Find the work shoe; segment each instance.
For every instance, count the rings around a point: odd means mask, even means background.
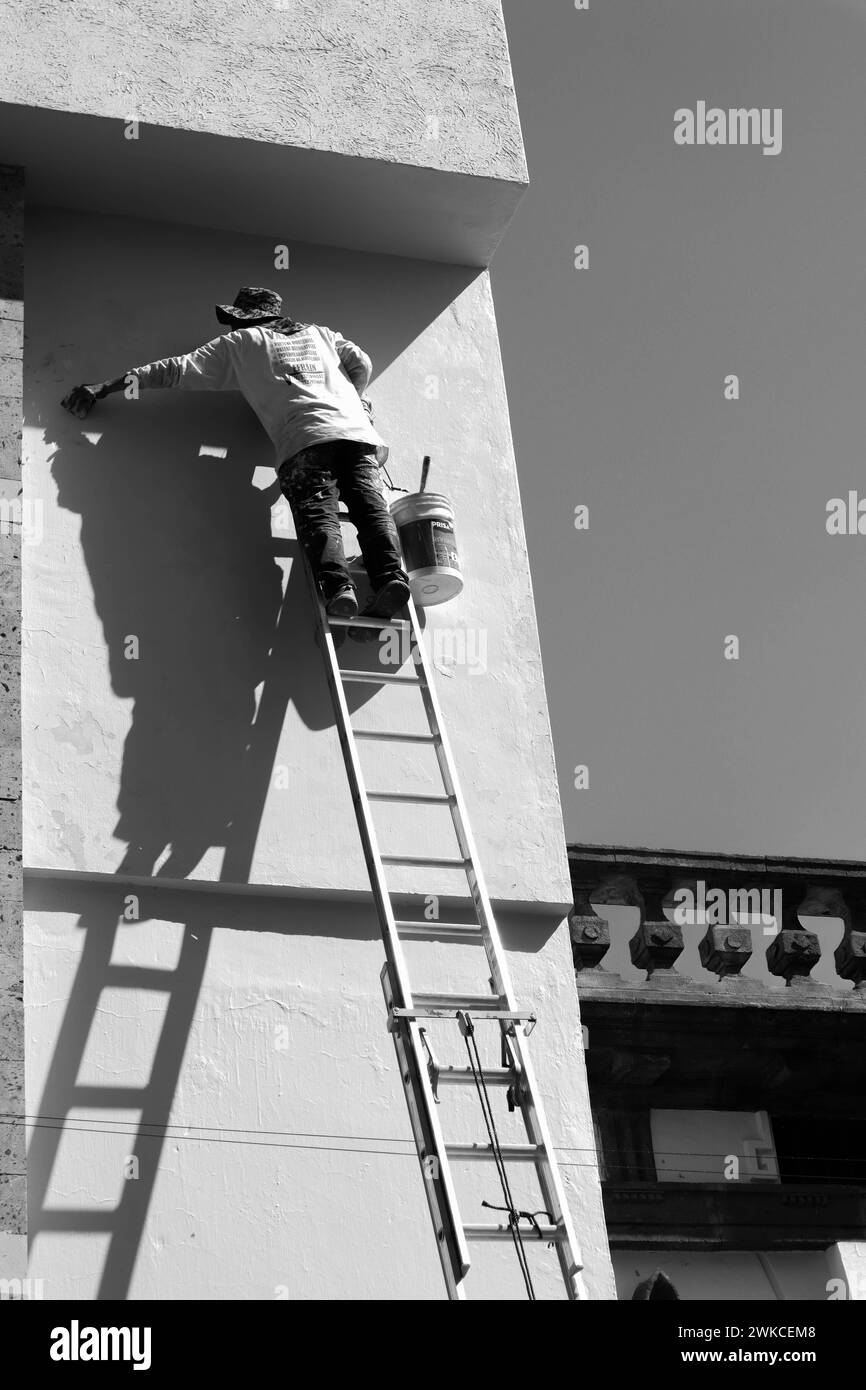
[[[331,598],[326,601],[326,612],[329,617],[350,618],[355,617],[358,612],[358,603],[354,587],[350,583],[340,587]]]
[[[399,576],[386,581],[364,607],[363,616],[390,618],[406,605],[411,595],[411,590],[408,582]]]
[[[365,605],[361,613],[362,617],[390,619],[404,606],[410,597],[411,591],[409,583],[398,576],[384,583]],[[386,624],[379,628],[368,628],[352,627],[349,631],[350,638],[359,643],[372,643],[380,640]]]

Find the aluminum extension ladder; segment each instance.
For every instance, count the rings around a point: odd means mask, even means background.
[[[413,600],[403,609],[409,619],[329,618],[305,555],[306,575],[318,610],[318,627],[343,755],[386,956],[381,978],[402,1081],[449,1299],[466,1299],[465,1278],[470,1266],[469,1241],[488,1241],[539,1242],[554,1246],[568,1299],[586,1298],[581,1276],[582,1263],[525,1039],[536,1018],[517,1006],[452,757]],[[454,1019],[466,1040],[480,1023],[499,1024],[503,1066],[483,1069],[484,1086],[507,1087],[509,1109],[520,1111],[529,1143],[500,1145],[496,1142],[469,1145],[445,1143],[437,1112],[438,1086],[478,1084],[476,1067],[439,1067],[425,1035],[424,1021]],[[467,1224],[461,1221],[450,1161],[476,1160],[534,1165],[544,1207],[544,1212],[518,1215],[514,1206],[501,1224]],[[395,915],[385,877],[386,865],[459,868],[465,871],[477,921],[472,924],[398,920]],[[402,945],[403,939],[475,941],[485,949],[490,975],[489,995],[455,996],[413,991]],[[450,810],[460,858],[452,859],[381,854],[371,811],[374,802],[440,805]],[[420,795],[399,791],[367,791],[357,745],[359,740],[432,745],[443,783],[443,795]],[[352,724],[344,686],[354,683],[414,685],[422,696],[429,734],[357,730]],[[415,674],[343,668],[339,664],[333,629],[399,629],[409,640]]]

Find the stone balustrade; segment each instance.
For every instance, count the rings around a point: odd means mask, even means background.
[[[697,981],[680,973],[677,964],[685,949],[685,932],[700,932],[698,953],[705,980],[729,991],[768,993],[768,984],[741,974],[755,952],[765,950],[767,970],[805,1000],[816,992],[848,994],[852,1005],[866,1006],[866,863],[663,851],[573,845],[568,848],[575,904],[570,920],[574,959],[580,989],[617,982],[634,986],[606,970],[605,961],[611,947],[611,925],[604,907],[631,907],[639,910],[639,923],[628,943],[632,965],[655,987],[687,988]],[[801,918],[839,918],[843,935],[833,954],[835,972],[833,986],[812,979],[823,952],[818,934],[803,925]]]

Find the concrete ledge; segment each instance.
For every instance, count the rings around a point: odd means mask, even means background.
[[[866,861],[856,861],[786,856],[773,856],[635,847],[574,843],[568,845],[568,856],[573,878],[579,876],[584,866],[594,869],[659,871],[708,872],[739,877],[772,876],[779,879],[794,878],[829,880],[861,879],[866,877]]]
[[[157,895],[176,893],[185,899],[200,895],[225,899],[235,898],[272,904],[276,901],[296,906],[306,903],[318,907],[325,905],[365,910],[365,917],[355,916],[367,929],[360,934],[374,935],[379,934],[370,892],[329,888],[317,889],[307,886],[242,884],[207,880],[174,879],[140,875],[101,874],[60,870],[42,866],[25,866],[25,908],[46,906],[55,890],[62,895],[68,910],[74,911],[79,890],[83,901],[95,886],[120,895],[126,887],[144,889]],[[562,902],[493,898],[491,902],[495,914],[511,914],[530,919],[540,927],[545,924],[553,931],[569,912],[570,903]],[[438,894],[440,920],[472,921],[467,912],[468,898]],[[422,918],[426,899],[423,895],[393,892],[390,897],[395,909]]]
[[[626,982],[612,972],[599,969],[579,971],[577,975],[578,992],[584,1012],[594,1004],[620,1006],[629,1017],[637,1017],[641,1011],[664,1007],[711,1007],[768,1011],[866,1012],[866,990],[853,988],[842,983],[833,987],[809,981],[786,989],[767,989],[761,982],[741,977],[720,981],[709,978],[705,981],[694,981],[673,972],[660,972],[650,979],[636,984]]]
[[[125,138],[123,121],[0,103],[0,159],[28,168],[28,206],[57,206],[264,235],[290,245],[293,240],[476,267],[486,267],[525,190],[526,180],[509,180],[185,130],[141,125],[137,141]]]
[[[501,0],[442,0],[434,6],[395,0],[360,7],[356,0],[178,0],[158,6],[143,0],[45,0],[24,7],[19,0],[0,0],[5,62],[0,77],[0,98],[14,103],[256,140],[488,176],[520,179],[526,170]]]
[[[602,1187],[611,1248],[618,1249],[664,1248],[674,1250],[784,1250],[825,1249],[835,1241],[859,1240],[866,1231],[866,1196],[861,1188],[761,1182],[743,1184],[641,1183],[623,1184],[611,1182]]]

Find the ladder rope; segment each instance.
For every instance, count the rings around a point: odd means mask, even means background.
[[[492,1209],[507,1211],[512,1239],[529,1301],[537,1301],[528,1261],[519,1224],[521,1215],[514,1202],[499,1139],[492,1106],[486,1084],[473,1024],[469,1014],[462,1014],[460,1024],[466,1045],[469,1062],[475,1084],[506,1206]],[[482,1205],[489,1207],[489,1203],[483,1201]]]

